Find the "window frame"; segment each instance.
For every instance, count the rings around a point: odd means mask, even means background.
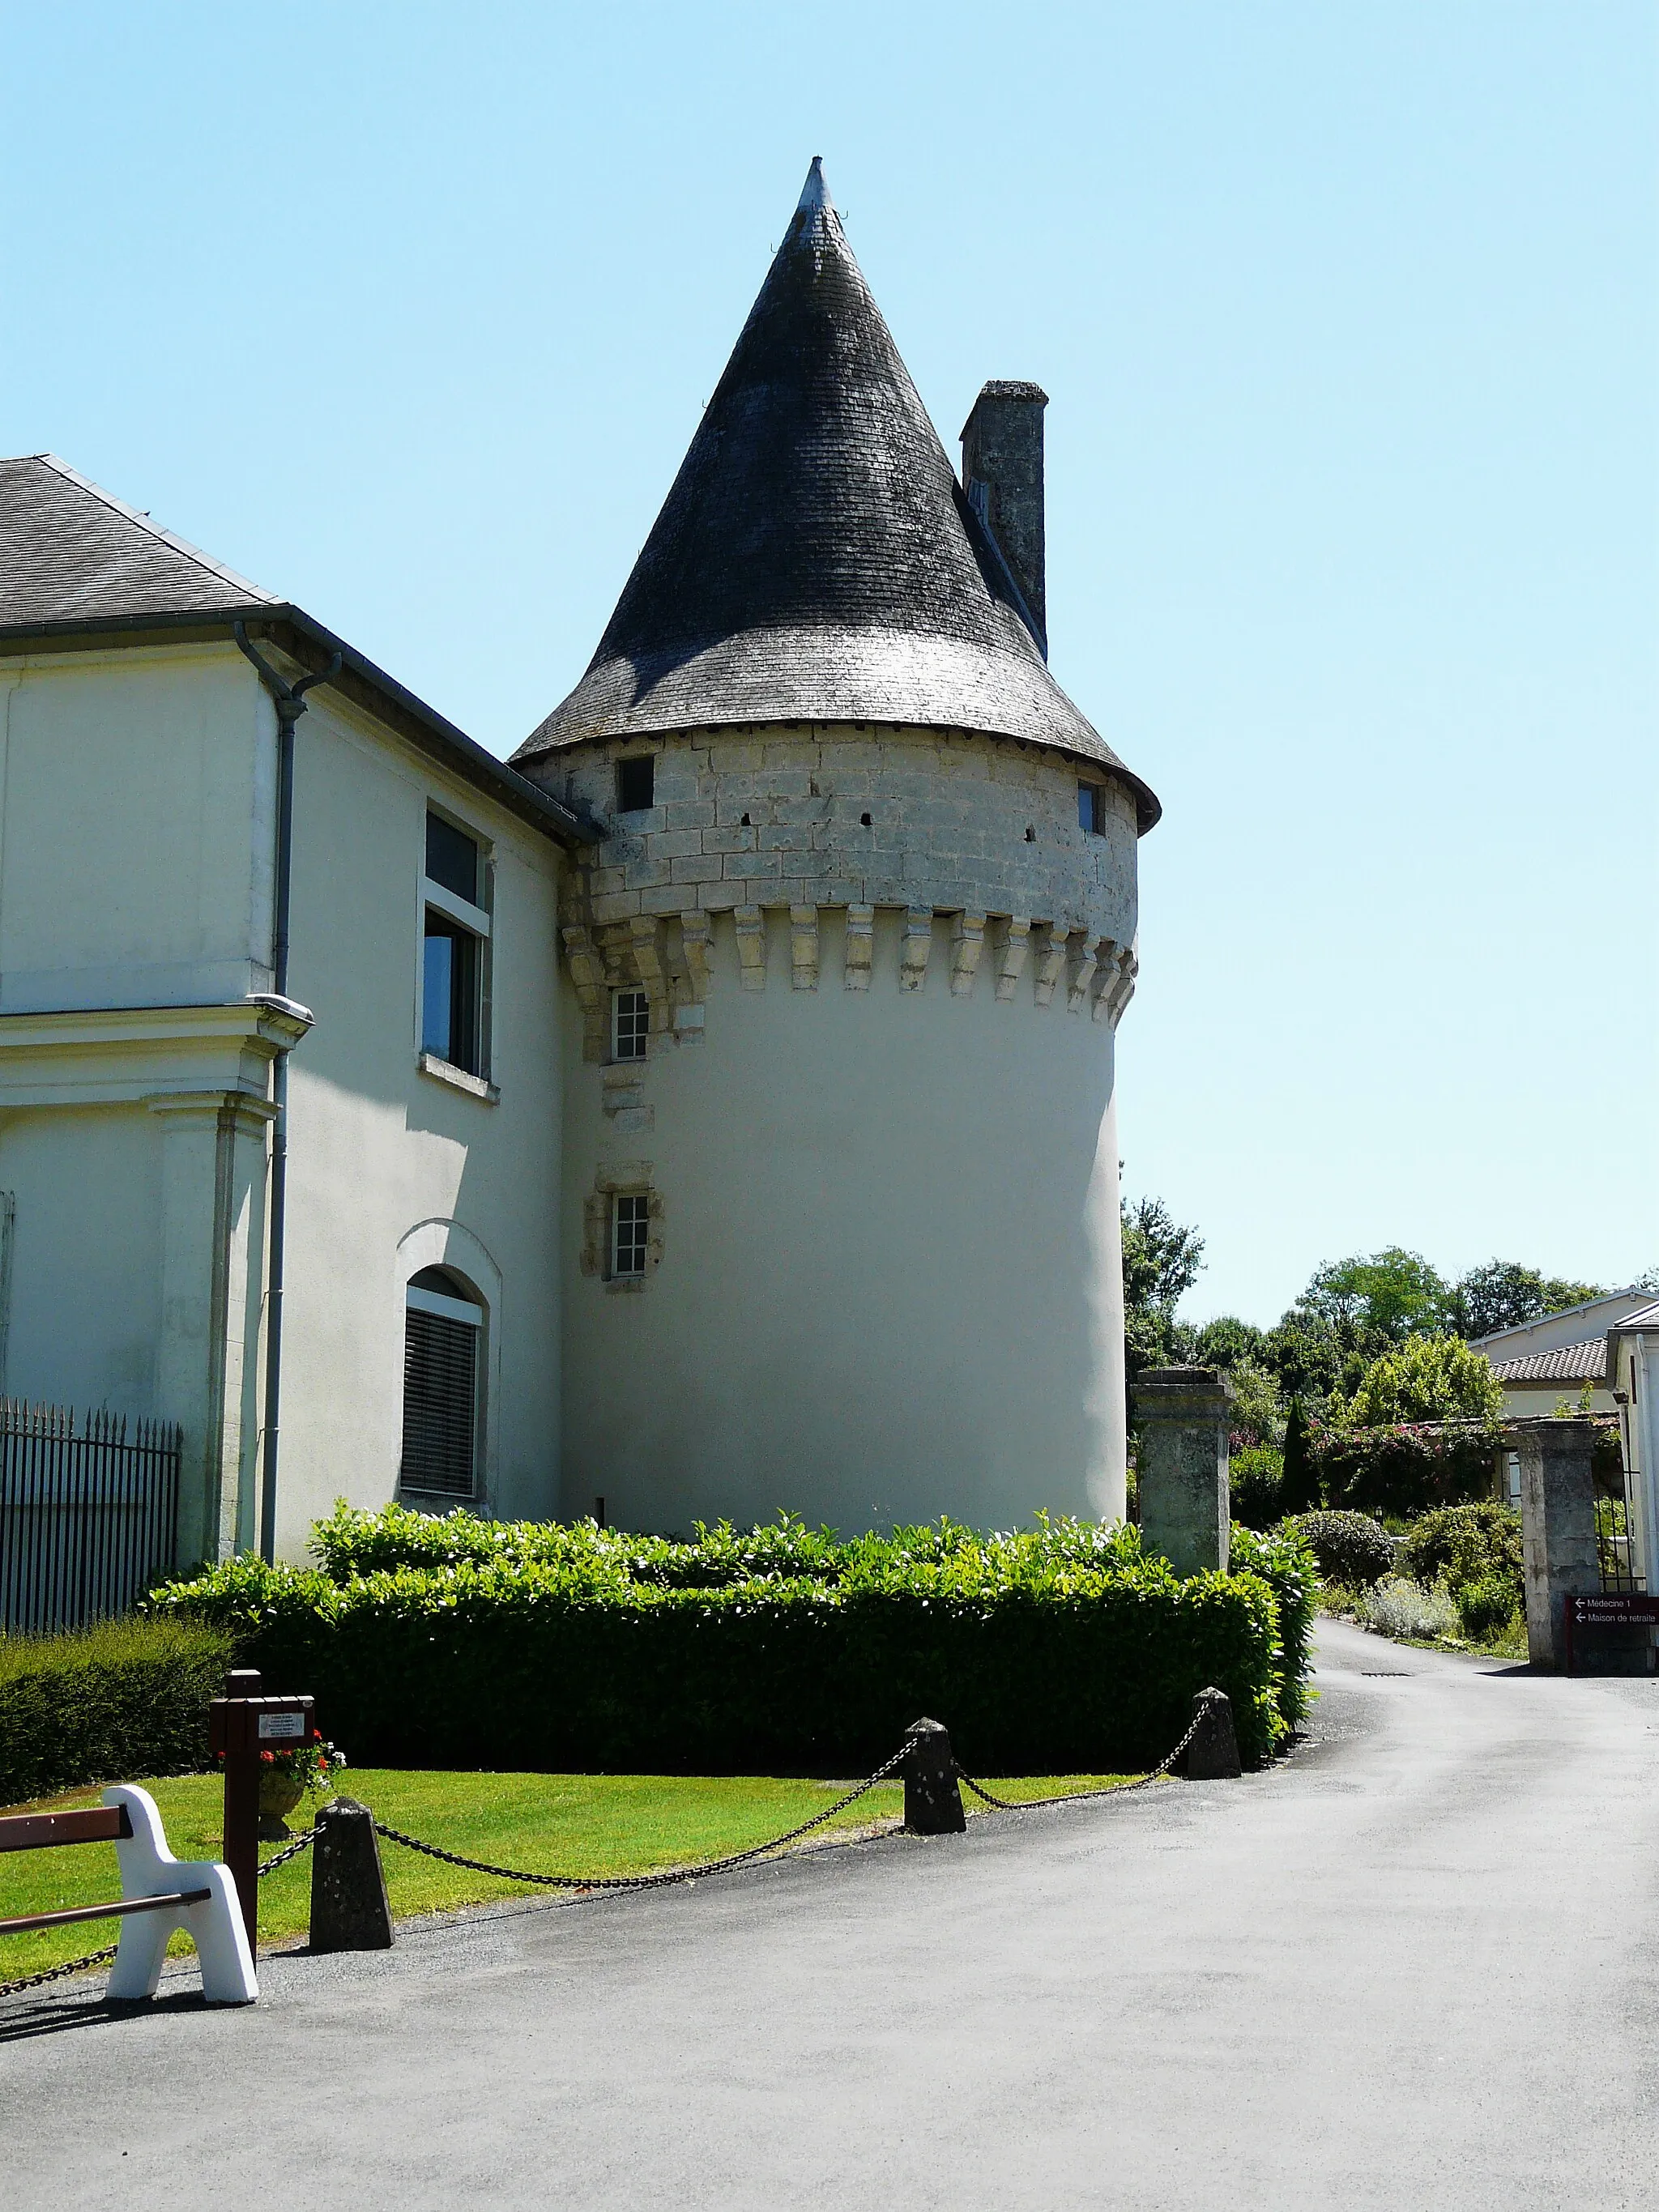
[[[1107,830],[1106,788],[1102,783],[1078,778],[1078,810],[1079,827],[1088,836],[1104,836]]]
[[[645,1190],[628,1190],[611,1193],[608,1224],[606,1279],[615,1282],[642,1284],[649,1270],[651,1231],[650,1193]],[[635,1232],[628,1240],[630,1254],[636,1255],[638,1264],[623,1267],[621,1263],[625,1207],[628,1211],[625,1224]]]
[[[624,985],[613,988],[611,994],[610,1057],[612,1064],[641,1066],[648,1057],[652,1010],[648,994],[639,985]],[[631,1022],[640,1025],[623,1038],[623,1001],[637,1002],[630,1011]],[[630,1048],[637,1044],[637,1049],[623,1049],[625,1042]]]
[[[491,1069],[493,1055],[494,851],[491,841],[476,828],[428,796],[422,812],[415,1009],[417,1063],[428,1072],[462,1079],[463,1088],[483,1088],[493,1095]],[[434,939],[471,941],[471,974],[465,984],[467,1012],[460,1042],[471,1048],[458,1054],[454,1011],[452,1004],[446,1048],[441,1050],[428,1021],[428,944]],[[427,874],[427,823],[432,817],[466,837],[478,858],[477,886],[482,903],[474,903]]]

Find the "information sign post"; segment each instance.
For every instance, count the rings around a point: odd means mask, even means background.
[[[257,1670],[234,1670],[227,1676],[226,1695],[210,1705],[210,1748],[222,1760],[223,1770],[223,1855],[235,1885],[252,1955],[257,1955],[258,1831],[263,1753],[299,1748],[310,1741],[314,1702],[311,1697],[269,1697],[262,1695],[262,1678]]]

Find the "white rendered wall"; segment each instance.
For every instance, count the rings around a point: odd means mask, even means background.
[[[1027,1522],[1041,1509],[1116,1518],[1123,1513],[1125,1441],[1113,1028],[1133,976],[1134,834],[1128,796],[1111,786],[1106,836],[1078,830],[1076,767],[1060,757],[954,733],[794,730],[672,739],[657,750],[655,807],[619,820],[592,869],[572,872],[562,915],[574,984],[566,1073],[565,1509],[650,1528],[793,1510],[848,1530],[947,1514],[982,1526]],[[650,1194],[653,1259],[641,1285],[606,1281],[604,1217],[612,1195]],[[637,982],[652,998],[652,1050],[645,1066],[607,1066],[603,1016],[611,988]],[[565,789],[603,815],[614,773],[607,748],[558,764]]]
[[[373,1507],[397,1494],[401,1439],[405,1283],[422,1266],[442,1263],[458,1270],[486,1304],[489,1381],[482,1507],[505,1515],[551,1516],[557,1510],[559,1443],[559,1047],[556,945],[559,851],[548,839],[329,695],[318,694],[297,727],[290,990],[315,1015],[315,1026],[290,1059],[288,1254],[278,1534],[281,1553],[299,1556],[310,1523],[339,1496]],[[419,1061],[419,995],[426,814],[432,803],[480,839],[492,861],[494,914],[491,1099],[422,1072]]]
[[[40,653],[0,664],[0,1012],[221,1004],[270,987],[270,909],[274,859],[275,746],[252,670],[230,647],[182,647]]]

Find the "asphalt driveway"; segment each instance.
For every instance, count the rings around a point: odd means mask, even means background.
[[[211,2014],[185,1996],[117,2018],[74,1988],[0,2002],[0,2202],[11,2212],[56,2206],[204,2208],[282,2197],[374,2207],[951,2205],[1311,2208],[1659,2207],[1659,1684],[1544,1679],[1325,1627],[1313,1740],[1272,1772],[1231,1784],[1161,1785],[1119,1802],[976,1820],[963,1838],[889,1838],[642,1896],[555,1909],[514,1908],[404,1934],[391,1954],[264,1961],[257,2008]]]

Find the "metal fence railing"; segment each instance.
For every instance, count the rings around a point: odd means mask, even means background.
[[[0,1399],[0,1628],[10,1632],[36,1633],[77,1626],[123,1612],[174,1565],[182,1434],[175,1423],[140,1419],[130,1425],[123,1415]]]

